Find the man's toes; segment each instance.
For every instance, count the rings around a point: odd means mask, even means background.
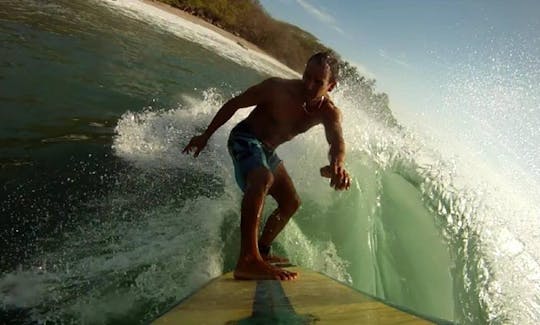
[[[296,273],[285,270],[284,271],[283,269],[281,274],[283,274],[283,275],[286,279],[287,280],[292,280],[296,279],[297,274]]]
[[[297,274],[296,272],[292,272],[292,271],[285,270],[290,277],[296,278]]]
[[[284,270],[279,270],[277,273],[278,277],[282,280],[288,280],[288,277],[286,273],[284,272],[282,271]]]

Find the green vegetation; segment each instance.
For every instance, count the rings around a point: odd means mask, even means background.
[[[217,26],[235,34],[256,45],[286,65],[297,71],[302,71],[307,57],[316,52],[329,49],[323,45],[312,35],[295,26],[273,19],[264,9],[258,0],[160,0],[166,3],[200,17]]]
[[[317,52],[330,50],[311,34],[293,25],[273,19],[264,9],[258,0],[158,0],[197,16],[254,44],[284,64],[301,73],[308,57]],[[347,91],[350,95],[361,99],[364,109],[371,115],[391,126],[396,126],[397,123],[390,110],[388,96],[384,93],[374,93],[375,80],[363,78],[356,68],[340,58],[341,82],[347,84]]]

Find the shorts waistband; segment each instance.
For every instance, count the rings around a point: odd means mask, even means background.
[[[237,133],[237,132],[249,134],[253,135],[253,134],[248,123],[244,120],[240,122],[232,129],[231,133]]]
[[[243,121],[239,122],[231,131],[230,137],[232,138],[235,137],[248,138],[251,140],[257,141],[261,145],[263,149],[269,153],[274,153],[275,149],[269,146],[255,136],[251,130],[250,126],[248,124],[244,119]]]

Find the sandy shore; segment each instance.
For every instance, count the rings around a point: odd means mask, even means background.
[[[180,9],[171,6],[162,2],[154,0],[142,0],[142,2],[160,9],[175,15],[181,18],[189,21],[216,32],[225,37],[233,41],[245,49],[246,49],[258,52],[267,56],[271,56],[269,54],[258,47],[254,44],[249,42],[242,38],[235,35],[212,24],[196,16],[190,14]]]

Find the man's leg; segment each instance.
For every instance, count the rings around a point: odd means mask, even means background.
[[[269,194],[275,199],[278,204],[278,207],[268,218],[259,242],[260,247],[269,247],[278,234],[279,234],[292,216],[300,206],[300,200],[291,179],[282,163],[280,163],[274,172],[274,179],[272,185],[269,190]],[[276,257],[275,262],[285,262],[287,261]],[[263,258],[267,257],[268,260],[273,260],[268,256],[263,256]]]
[[[265,167],[259,167],[250,171],[246,178],[246,188],[242,202],[241,219],[241,247],[240,256],[234,274],[235,278],[240,279],[271,279],[290,280],[296,278],[296,273],[280,269],[269,264],[263,260],[259,252],[258,245],[258,228],[261,214],[266,196],[273,183],[274,178],[271,172]]]

